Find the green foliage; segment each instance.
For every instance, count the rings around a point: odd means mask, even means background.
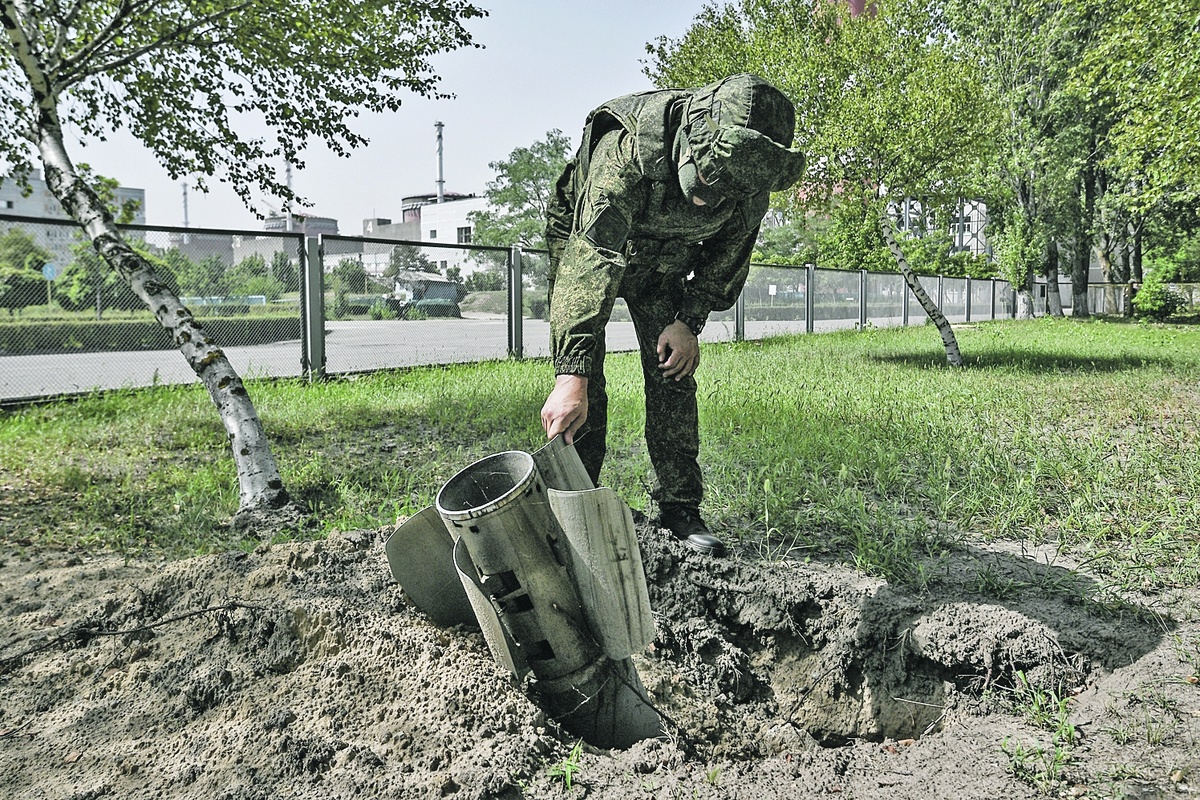
[[[298,256],[289,256],[287,252],[280,251],[273,254],[270,273],[279,282],[282,292],[295,292],[299,290],[300,283],[299,279]]]
[[[897,268],[894,260],[883,239],[878,222],[879,216],[849,203],[842,203],[835,207],[831,223],[818,240],[819,264],[822,268],[849,270],[865,269],[875,272],[894,272]],[[867,206],[878,207],[878,202]]]
[[[1031,225],[1024,215],[1017,215],[1008,227],[992,233],[991,239],[996,259],[996,266],[998,274],[1015,286],[1025,286],[1028,276],[1035,274],[1040,268],[1049,242],[1044,227],[1035,223]]]
[[[579,762],[582,752],[582,740],[578,740],[567,757],[547,769],[547,776],[561,781],[563,788],[567,791],[571,791],[576,774],[580,773],[582,768]]]
[[[384,278],[393,278],[402,271],[409,271],[424,272],[436,274],[438,270],[436,264],[424,252],[420,247],[413,245],[402,245],[394,246],[389,256],[389,263],[383,274]]]
[[[555,128],[548,132],[545,138],[527,147],[518,147],[511,152],[507,160],[489,163],[489,167],[496,172],[497,177],[488,183],[485,194],[489,204],[489,210],[471,212],[474,242],[483,245],[544,248],[547,207],[552,197],[556,181],[562,173],[571,150],[571,140]]]
[[[949,277],[991,278],[996,276],[996,268],[986,257],[966,251],[952,252],[953,235],[944,229],[923,232],[921,236],[909,236],[897,238],[913,272],[918,274],[933,275],[942,275]]]
[[[336,291],[344,293],[356,293],[360,294],[366,291],[367,275],[364,266],[356,259],[345,258],[340,260],[330,272],[329,281],[331,287]]]
[[[1144,281],[1134,297],[1132,303],[1136,316],[1152,320],[1161,321],[1165,320],[1186,306],[1186,299],[1177,291],[1169,286],[1159,273],[1156,271],[1147,273]]]
[[[376,299],[369,308],[368,313],[369,318],[373,320],[392,320],[396,319],[396,315],[386,301],[382,299]]]
[[[1146,255],[1145,262],[1145,271],[1156,273],[1166,282],[1192,283],[1200,282],[1200,234],[1193,234],[1181,240],[1176,248],[1158,247]]]
[[[920,195],[932,207],[981,193],[984,162],[992,151],[999,118],[974,61],[959,57],[940,19],[922,0],[889,0],[878,4],[879,14],[851,18],[843,6],[794,0],[767,3],[760,0],[739,0],[721,7],[706,6],[680,40],[661,38],[650,49],[648,74],[659,85],[697,85],[740,69],[760,74],[784,90],[797,106],[796,144],[808,155],[808,174],[789,194],[789,202],[799,208],[832,214],[832,228],[820,237],[820,266],[846,269],[895,270],[877,229],[880,192],[892,199]]]
[[[817,261],[818,245],[819,237],[828,226],[827,218],[800,214],[797,218],[775,225],[764,224],[760,230],[758,239],[752,258],[754,262],[780,265],[803,266]]]
[[[482,269],[468,275],[464,282],[464,286],[468,292],[497,291],[504,290],[507,285],[507,274],[499,269]]]
[[[44,134],[37,125],[50,117],[36,113],[39,86],[55,86],[57,123],[80,138],[102,138],[113,130],[125,129],[147,146],[172,178],[191,175],[202,191],[208,177],[219,176],[249,204],[256,189],[271,197],[293,197],[275,166],[285,161],[303,167],[302,149],[317,142],[340,154],[366,141],[350,124],[363,112],[397,111],[406,93],[440,97],[430,61],[435,54],[474,44],[462,22],[487,13],[462,0],[417,0],[400,4],[378,0],[348,4],[325,0],[300,5],[276,0],[248,4],[234,0],[217,0],[198,5],[180,0],[161,0],[131,6],[107,4],[3,4],[4,10],[28,44],[29,58],[19,58],[14,47],[0,50],[0,108],[4,108],[5,135],[0,138],[0,158],[21,175],[32,169],[30,144]]]
[[[1168,198],[1182,194],[1195,196],[1200,185],[1200,150],[1197,146],[1197,135],[1200,131],[1200,96],[1194,76],[1200,72],[1200,28],[1196,24],[1196,8],[1193,0],[1129,0],[1116,4],[1093,0],[1073,0],[1065,5],[1091,20],[1090,44],[1079,59],[1069,63],[1073,89],[1087,100],[1089,107],[1104,110],[1112,122],[1106,138],[1106,163],[1133,193],[1132,204],[1139,209],[1148,209]]]
[[[51,259],[50,254],[42,248],[22,229],[12,227],[0,237],[0,308],[6,308],[10,315],[29,306],[47,303],[47,283],[41,270]]]
[[[279,299],[284,291],[283,281],[269,271],[265,258],[259,254],[253,254],[235,265],[225,273],[224,277],[228,295],[237,297],[254,296],[265,296],[269,302]]]
[[[146,307],[118,274],[105,264],[89,241],[71,246],[72,260],[60,273],[56,281],[56,297],[65,309],[74,311],[94,308],[97,319],[102,319],[104,311],[109,309],[128,310]]]

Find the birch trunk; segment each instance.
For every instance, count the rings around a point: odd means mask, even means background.
[[[206,388],[219,413],[227,434],[236,465],[239,485],[239,516],[244,519],[257,513],[291,506],[265,432],[247,391],[223,351],[210,340],[206,332],[171,289],[157,275],[150,264],[131,247],[117,228],[113,217],[95,191],[79,177],[64,146],[63,137],[53,105],[53,98],[38,98],[42,105],[36,142],[44,168],[47,185],[69,216],[82,227],[100,255],[146,304],[170,335],[191,367]]]
[[[963,366],[963,362],[952,327],[945,316],[928,295],[916,275],[911,269],[893,234],[893,223],[885,214],[880,221],[881,229],[886,243],[896,261],[906,283],[917,298],[921,306],[938,329],[945,347],[948,363],[953,366]]]

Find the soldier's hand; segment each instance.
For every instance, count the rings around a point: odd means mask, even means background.
[[[541,422],[550,440],[562,432],[566,444],[573,444],[574,435],[587,419],[588,407],[587,392],[588,378],[578,375],[557,375],[554,387],[541,410]]]
[[[658,339],[657,348],[659,367],[665,377],[672,378],[677,381],[694,374],[700,363],[699,343],[697,338],[685,324],[677,320],[666,327]]]

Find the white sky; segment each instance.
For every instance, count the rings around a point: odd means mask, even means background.
[[[340,233],[359,235],[363,218],[381,217],[399,220],[401,196],[437,191],[436,120],[444,123],[443,161],[446,191],[482,194],[494,174],[487,164],[505,159],[514,148],[530,145],[557,127],[577,145],[586,113],[610,97],[654,87],[642,73],[646,44],[661,35],[680,38],[705,3],[698,0],[476,0],[491,16],[467,25],[481,49],[464,49],[441,55],[434,62],[443,91],[457,95],[453,100],[431,101],[411,95],[398,113],[358,118],[356,128],[371,140],[347,159],[315,147],[306,152],[306,169],[293,173],[293,188],[314,203],[309,213],[338,219]],[[179,225],[183,223],[182,184],[171,181],[149,152],[124,132],[105,142],[71,146],[74,161],[89,163],[97,172],[146,191],[146,215],[148,224]],[[261,224],[229,188],[214,184],[207,195],[189,191],[189,223],[191,227],[261,229]]]

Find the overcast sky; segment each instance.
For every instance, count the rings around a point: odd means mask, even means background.
[[[343,234],[359,234],[363,218],[399,218],[401,196],[437,191],[436,121],[443,122],[445,191],[482,194],[494,174],[487,164],[505,159],[512,150],[543,138],[548,130],[559,128],[577,145],[586,113],[603,101],[621,94],[653,88],[642,72],[646,44],[661,35],[678,39],[704,5],[703,0],[480,0],[491,15],[467,25],[482,49],[466,49],[439,56],[434,63],[444,91],[457,95],[454,100],[430,101],[412,95],[398,113],[358,118],[358,127],[371,141],[346,159],[320,149],[309,149],[306,168],[293,174],[294,189],[314,203],[311,214],[336,218]],[[127,134],[119,134],[106,142],[73,147],[73,157],[126,186],[145,189],[148,224],[181,225],[183,220],[182,184],[171,181],[152,156]],[[207,195],[189,191],[190,226],[261,230],[261,224],[229,189],[215,184]]]

